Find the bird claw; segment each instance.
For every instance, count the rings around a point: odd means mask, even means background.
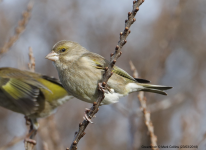
[[[87,114],[90,109],[86,108],[85,107],[86,110],[84,114],[83,119],[86,120],[92,124],[93,123],[90,118],[89,118]]]
[[[86,114],[83,116],[83,119],[91,123],[92,125],[93,123],[91,120],[91,118],[90,120]]]
[[[103,86],[102,83],[99,83],[99,89],[105,93],[108,94],[110,92],[109,88]]]
[[[24,138],[24,143],[30,143],[34,145],[36,145],[36,141],[32,139],[28,138],[26,138],[25,140]]]

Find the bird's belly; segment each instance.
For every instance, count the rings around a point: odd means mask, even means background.
[[[81,100],[90,103],[92,103],[97,100],[99,94],[98,89],[98,83],[101,82],[102,74],[101,75],[101,70],[96,70],[92,72],[92,70],[88,71],[88,70],[81,69],[77,72],[79,73],[77,75],[76,72],[69,71],[70,73],[66,76],[62,76],[62,79],[64,80],[61,81],[68,93]],[[113,80],[109,80],[108,85],[113,89],[109,89],[111,90],[111,92],[105,93],[105,97],[103,101],[102,100],[102,104],[109,104],[118,102],[119,98],[124,96],[126,93],[123,92],[124,88],[125,87],[117,82],[117,84],[114,79]]]
[[[105,93],[105,97],[102,102],[101,104],[105,105],[115,103],[117,103],[121,97],[126,96],[124,95],[113,91],[115,90],[111,89],[110,89],[112,92]]]
[[[86,73],[78,73],[80,74],[71,75],[70,73],[70,76],[63,79],[62,83],[65,88],[66,89],[68,93],[81,100],[87,102],[91,103],[95,101],[98,95],[97,85],[98,83],[98,79],[97,77],[93,77],[93,78]]]

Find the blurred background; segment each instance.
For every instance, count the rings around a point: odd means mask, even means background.
[[[131,26],[131,33],[127,39],[127,44],[122,48],[123,54],[116,64],[131,74],[132,74],[129,63],[131,60],[139,72],[139,77],[147,79],[156,84],[160,84],[175,87],[168,91],[168,96],[164,96],[145,93],[154,128],[154,132],[157,137],[157,141],[158,145],[198,145],[201,150],[205,149],[206,143],[206,103],[205,99],[206,95],[206,8],[206,0],[174,0],[170,1],[160,0],[147,0],[140,6],[140,10],[136,16],[137,21]],[[78,0],[36,0],[30,13],[30,17],[23,33],[19,35],[13,45],[9,48],[3,49],[5,52],[0,54],[0,67],[11,67],[28,70],[29,54],[28,48],[32,47],[36,63],[36,72],[57,77],[57,73],[51,62],[44,58],[50,51],[52,47],[57,41],[65,39],[75,41],[79,43],[91,51],[99,54],[109,59],[110,54],[114,49],[119,39],[119,34],[124,28],[124,20],[127,19],[127,13],[132,10],[132,0],[101,0],[97,1],[91,0],[84,1]],[[113,150],[142,150],[141,145],[150,145],[150,138],[144,120],[137,97],[137,93],[134,93],[122,99],[119,103],[106,106],[101,106],[100,110],[97,114],[97,118],[93,119],[94,124],[90,124],[86,130],[86,134],[82,139],[78,145],[78,149],[91,150],[102,150],[106,149]],[[39,119],[40,127],[36,137],[37,143],[36,149],[62,150],[70,146],[75,133],[78,129],[78,125],[83,119],[84,111],[86,107],[90,108],[91,105],[73,98],[63,106],[60,107],[55,115],[47,118]],[[0,48],[3,48],[10,38],[17,34],[16,28],[21,25],[22,13],[27,10],[28,0],[0,0]],[[1,107],[0,110],[0,148],[12,141],[16,137],[22,137],[27,133],[27,129],[23,115],[12,112]],[[24,149],[23,139],[13,146],[7,147],[8,150],[17,150]],[[20,27],[22,31],[25,27]]]

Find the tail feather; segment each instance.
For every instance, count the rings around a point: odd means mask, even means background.
[[[145,88],[139,91],[150,92],[155,93],[163,95],[167,95],[167,93],[163,91],[155,89],[147,88]]]
[[[163,95],[167,95],[166,91],[165,93],[164,90],[168,90],[172,88],[172,87],[165,86],[159,85],[145,84],[141,84],[142,87],[143,85],[143,89],[140,90],[142,91],[149,92],[161,94]]]
[[[143,87],[151,89],[163,90],[167,90],[173,88],[171,87],[159,85],[145,84],[141,84]]]

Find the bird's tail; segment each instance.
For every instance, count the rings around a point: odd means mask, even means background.
[[[149,92],[156,93],[164,95],[167,95],[166,92],[163,91],[173,88],[171,87],[159,85],[145,84],[141,84],[142,88],[143,87],[140,91]]]

